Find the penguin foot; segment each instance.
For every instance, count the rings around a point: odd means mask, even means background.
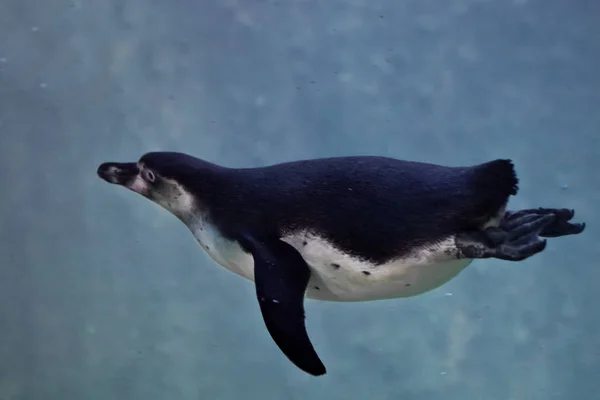
[[[553,215],[556,217],[553,222],[545,227],[538,236],[550,238],[582,233],[585,228],[585,223],[572,223],[568,222],[574,217],[574,210],[570,209],[556,209],[538,208],[536,209],[530,209],[520,210],[515,212],[507,211],[500,225],[503,230],[510,231],[525,223],[535,220],[541,216],[546,215]]]
[[[555,237],[581,233],[585,227],[585,224],[573,224],[569,223],[575,213],[571,210],[561,209],[536,209],[534,210],[524,210],[506,214],[499,227],[492,227],[476,232],[467,232],[459,234],[455,238],[459,258],[496,258],[511,261],[520,261],[530,257],[544,250],[547,244],[546,240],[539,237]]]
[[[575,211],[568,209],[556,209],[538,208],[521,210],[513,212],[507,211],[504,216],[499,227],[491,227],[481,231],[460,233],[455,237],[459,258],[496,258],[511,261],[521,261],[544,250],[546,246],[546,240],[541,238],[548,238],[579,234],[585,229],[585,223],[570,223]]]

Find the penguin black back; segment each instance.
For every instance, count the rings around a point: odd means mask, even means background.
[[[288,232],[300,229],[312,229],[351,255],[376,263],[382,263],[436,238],[440,239],[458,231],[478,229],[505,205],[510,195],[516,194],[518,182],[512,162],[508,160],[497,160],[471,167],[452,167],[373,156],[356,156],[297,161],[256,168],[226,168],[178,153],[149,153],[140,160],[151,166],[160,166],[161,171],[171,171],[173,177],[198,197],[210,212],[210,219],[229,239],[236,239],[242,231],[249,229],[270,237],[279,237]]]

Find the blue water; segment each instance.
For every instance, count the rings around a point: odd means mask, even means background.
[[[600,271],[598,261],[600,178],[600,2],[589,0],[412,0],[282,1],[0,0],[0,400],[311,399],[600,400]],[[582,235],[551,240],[545,252],[518,264],[493,260],[475,262],[457,278],[435,291],[410,299],[347,304],[306,301],[307,323],[312,340],[328,369],[328,375],[315,379],[298,370],[280,353],[265,330],[250,283],[215,265],[176,218],[139,196],[102,182],[94,173],[99,163],[109,160],[133,161],[148,150],[180,150],[227,166],[255,166],[290,160],[336,155],[371,154],[463,166],[496,158],[513,158],[521,181],[519,195],[511,200],[511,207],[571,207],[588,226]]]

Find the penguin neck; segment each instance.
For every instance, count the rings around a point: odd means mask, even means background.
[[[230,169],[206,162],[202,162],[199,167],[177,177],[177,180],[173,180],[171,183],[173,189],[169,195],[169,199],[161,202],[163,206],[189,227],[196,226],[203,221],[206,221],[210,214],[210,209],[216,204],[220,204],[222,197],[226,192],[232,178],[231,176]]]
[[[174,198],[168,201],[163,201],[159,204],[191,229],[203,224],[207,219],[209,213],[207,209],[206,202],[202,197],[196,194],[193,194],[186,190],[182,186],[178,186],[178,193]]]

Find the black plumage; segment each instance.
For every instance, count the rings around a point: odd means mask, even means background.
[[[161,152],[147,154],[139,160],[150,168],[157,168],[166,176],[176,180],[197,196],[205,209],[210,210],[210,219],[229,239],[237,239],[241,233],[248,230],[270,237],[279,237],[290,231],[301,229],[313,230],[349,254],[378,264],[403,255],[414,248],[462,231],[475,230],[497,213],[511,195],[516,194],[518,181],[512,163],[508,160],[497,160],[470,167],[452,167],[373,156],[356,156],[297,161],[256,168],[226,168],[180,153]]]

